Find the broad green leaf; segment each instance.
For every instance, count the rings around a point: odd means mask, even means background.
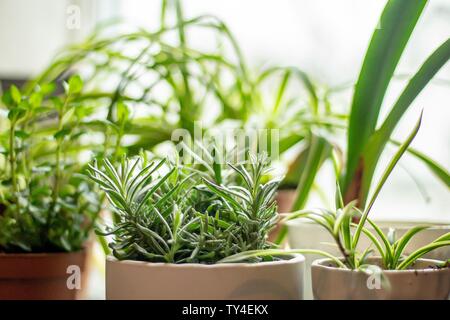
[[[386,119],[379,130],[381,135],[383,135],[385,144],[387,142],[397,124],[405,112],[414,100],[435,75],[450,59],[450,37],[439,47],[429,57],[424,63],[418,71],[411,79],[394,105]]]
[[[445,43],[438,48],[425,62],[419,70],[410,81],[394,105],[383,124],[372,136],[365,147],[362,156],[364,160],[364,168],[362,180],[362,189],[360,193],[361,205],[364,205],[368,193],[372,182],[373,175],[380,157],[385,146],[388,142],[394,129],[408,108],[417,96],[446,62],[450,59],[450,38]],[[449,177],[444,170],[430,161],[425,157],[419,157],[439,178],[449,185]]]
[[[357,83],[355,88],[349,121],[347,159],[345,176],[343,178],[343,192],[346,194],[360,162],[363,151],[369,139],[376,127],[380,110],[387,88],[405,47],[420,16],[427,2],[426,0],[405,1],[401,0],[389,0],[384,9],[377,28],[374,32],[367,51]]]

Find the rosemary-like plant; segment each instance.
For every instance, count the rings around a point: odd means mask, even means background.
[[[248,165],[240,164],[234,165],[228,164],[234,177],[228,181],[241,181],[237,183],[222,184],[216,181],[223,166],[217,162],[212,166],[214,173],[209,176],[200,171],[193,171],[189,166],[172,163],[167,160],[154,160],[147,164],[141,156],[135,159],[123,159],[116,169],[107,159],[100,166],[94,165],[90,167],[90,176],[105,192],[112,206],[116,219],[115,225],[100,233],[105,236],[112,235],[113,239],[110,245],[116,258],[157,262],[180,263],[214,263],[228,256],[249,250],[259,250],[274,247],[267,240],[267,235],[276,222],[276,205],[273,199],[279,181],[273,180],[264,183],[268,169],[269,163],[266,157],[261,155],[256,157],[250,156]],[[252,261],[261,261],[260,257]]]

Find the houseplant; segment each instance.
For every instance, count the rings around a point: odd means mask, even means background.
[[[420,121],[406,141],[399,149],[388,165],[375,189],[371,198],[364,210],[359,210],[355,201],[345,204],[339,185],[336,183],[336,212],[323,209],[311,210],[301,210],[286,219],[304,218],[310,220],[324,229],[335,243],[339,257],[316,260],[312,265],[312,282],[314,298],[319,299],[448,299],[450,295],[450,258],[445,261],[422,259],[424,255],[439,248],[450,246],[450,231],[424,246],[416,249],[409,254],[405,250],[415,237],[426,230],[428,226],[416,226],[397,239],[393,233],[385,234],[369,217],[370,211],[385,182],[402,155],[406,150],[416,134],[420,125]],[[225,258],[221,262],[233,262],[245,260],[253,257],[274,256],[278,254],[297,253],[311,253],[311,250],[294,249],[292,250],[255,250],[238,254]],[[369,241],[362,246],[361,240],[364,235]],[[327,254],[316,250],[315,254]],[[375,252],[378,256],[371,256]],[[354,222],[356,217],[358,222]]]
[[[142,149],[155,151],[159,145],[171,141],[173,130],[183,129],[194,135],[196,126],[206,130],[213,128],[237,128],[247,130],[276,129],[280,131],[280,154],[307,136],[306,132],[312,122],[318,125],[317,115],[323,113],[318,104],[319,98],[314,84],[305,72],[295,67],[268,66],[260,69],[248,64],[234,35],[223,21],[214,16],[206,15],[186,17],[183,11],[182,2],[178,0],[161,0],[161,20],[155,29],[137,27],[124,24],[107,24],[99,27],[84,42],[68,46],[58,54],[47,69],[28,84],[31,89],[37,84],[63,78],[75,70],[82,75],[86,88],[76,99],[96,107],[98,112],[105,115],[106,121],[86,119],[83,124],[100,135],[108,135],[117,123],[116,110],[122,102],[129,107],[132,116],[123,133],[124,138],[119,148],[130,155],[135,155]],[[197,47],[191,39],[191,33],[199,30],[208,38],[208,46]]]
[[[292,212],[303,208],[310,193],[311,187],[321,163],[331,161],[338,177],[345,204],[356,199],[356,206],[363,210],[367,200],[375,171],[381,155],[387,144],[397,144],[392,138],[393,131],[414,100],[438,71],[450,59],[450,40],[446,41],[432,53],[409,82],[379,126],[381,106],[399,60],[427,1],[406,1],[390,0],[386,5],[380,19],[379,26],[374,32],[365,57],[354,91],[349,117],[341,124],[346,133],[347,146],[336,148],[335,143],[325,134],[320,134],[315,140],[315,148],[309,148],[302,166],[298,166],[299,182]],[[329,235],[320,228],[303,219],[288,223],[278,239],[279,244],[289,228],[289,245],[294,248],[305,248],[326,249],[321,243],[329,241]],[[450,175],[446,169],[422,153],[410,148],[406,151],[425,164],[437,178],[441,180],[448,189],[450,185]],[[411,246],[407,248],[408,252],[449,231],[449,225],[436,225],[421,233],[414,239]],[[419,224],[405,220],[400,222],[379,222],[385,232],[394,224],[399,234],[405,234],[410,227]],[[442,259],[449,256],[449,247],[431,252],[430,257]],[[341,156],[340,150],[347,150]],[[307,258],[307,264],[313,262]]]
[[[450,259],[444,262],[420,258],[436,249],[450,246],[450,231],[442,235],[430,243],[422,247],[414,246],[410,254],[406,253],[406,248],[413,243],[414,237],[427,230],[427,226],[417,226],[410,229],[397,239],[393,233],[385,234],[377,225],[368,218],[369,213],[384,183],[400,157],[416,134],[420,124],[419,123],[406,142],[401,146],[384,173],[364,211],[352,209],[354,203],[350,203],[345,206],[342,195],[338,191],[338,213],[326,213],[321,217],[305,215],[322,225],[334,238],[345,263],[350,270],[335,269],[329,259],[315,261],[312,266],[312,281],[314,297],[318,299],[448,299],[450,295]],[[366,258],[370,251],[370,246],[363,251],[358,246],[363,233],[373,244],[380,256],[373,258]],[[358,216],[359,221],[354,232],[350,231],[354,215]],[[372,281],[377,279],[372,277],[378,277],[378,286]],[[370,224],[371,230],[365,227],[366,222]],[[342,288],[333,291],[332,288]]]
[[[107,159],[102,166],[95,165],[90,167],[90,177],[105,191],[116,217],[114,226],[106,229],[102,234],[112,236],[110,244],[114,257],[108,257],[106,264],[106,299],[298,299],[302,298],[303,255],[286,255],[280,259],[271,257],[250,259],[246,264],[215,264],[220,260],[228,256],[248,250],[274,247],[267,239],[267,235],[277,220],[276,204],[272,201],[279,181],[267,179],[268,162],[265,156],[250,157],[247,164],[229,164],[225,166],[216,158],[211,162],[201,162],[207,167],[206,173],[186,164],[182,165],[165,159],[148,161],[141,156],[133,160],[124,158],[116,169]]]
[[[85,245],[93,226],[100,207],[99,199],[92,189],[92,183],[82,175],[83,167],[77,148],[81,148],[83,131],[77,124],[81,119],[89,114],[89,109],[74,102],[82,87],[81,78],[73,75],[65,85],[65,95],[54,95],[55,84],[51,83],[37,87],[28,95],[24,95],[17,87],[13,86],[2,95],[2,103],[7,109],[1,109],[0,154],[0,299],[74,299],[79,290],[84,269],[86,253]],[[73,281],[67,280],[73,274]]]
[[[340,173],[340,181],[345,203],[357,198],[359,206],[363,207],[366,202],[374,172],[381,154],[385,146],[390,143],[397,144],[391,137],[393,131],[414,100],[438,71],[450,60],[450,38],[431,54],[418,71],[410,80],[381,125],[377,129],[377,123],[380,114],[381,104],[400,58],[416,24],[427,2],[426,0],[407,3],[396,0],[390,0],[386,5],[380,19],[379,27],[375,30],[364,60],[363,65],[355,89],[349,117],[347,123],[342,122],[336,126],[347,130],[347,151],[344,159],[335,159],[343,168]],[[418,157],[448,188],[450,180],[450,175],[444,168],[416,150],[409,149],[408,154]],[[322,145],[334,145],[330,141],[321,142],[310,157],[321,157],[331,158],[331,154]],[[297,200],[299,205],[294,206],[293,210],[300,210],[306,202]],[[303,176],[308,174],[305,164],[298,169]],[[299,192],[297,198],[307,197],[308,189],[303,192]],[[403,17],[400,24],[397,18],[400,13]],[[375,72],[382,66],[382,72]],[[322,136],[322,140],[327,140],[327,136]],[[316,170],[309,174],[314,175]],[[304,179],[308,180],[309,176]]]

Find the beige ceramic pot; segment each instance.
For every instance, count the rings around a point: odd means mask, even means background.
[[[136,261],[120,261],[108,256],[106,263],[106,299],[151,299],[160,300],[164,299],[185,300],[211,300],[274,299],[302,299],[304,258],[302,255],[295,255],[293,258],[274,262],[216,264],[212,265],[194,264],[179,264],[151,263]]]
[[[295,249],[315,249],[325,251],[335,255],[340,255],[329,232],[322,227],[306,219],[297,219],[288,222],[288,239],[289,247]],[[433,224],[432,227],[417,234],[405,249],[405,254],[410,253],[423,246],[430,243],[442,235],[450,231],[450,225],[442,224]],[[415,222],[385,221],[376,221],[384,233],[388,232],[389,228],[395,228],[397,238],[401,236],[411,228],[417,225],[422,225],[425,223]],[[305,264],[305,287],[304,295],[305,299],[313,299],[312,291],[310,268],[313,262],[318,259],[322,258],[322,256],[314,255],[306,255]],[[424,256],[427,258],[439,260],[445,260],[450,258],[450,247],[442,247]],[[360,250],[366,248],[371,242],[362,234],[359,246]]]
[[[59,299],[69,300],[76,299],[81,289],[84,285],[84,270],[86,259],[86,250],[69,253],[26,253],[16,254],[10,253],[4,254],[0,254],[0,300],[5,300],[13,299],[17,300],[30,299],[34,300]],[[76,277],[79,275],[80,286],[77,285],[77,279],[71,277]]]
[[[315,299],[322,300],[443,300],[449,298],[450,290],[450,268],[438,269],[434,266],[440,262],[436,260],[422,259],[418,260],[412,268],[407,270],[385,270],[384,274],[388,280],[389,287],[383,286],[381,281],[360,271],[349,270],[335,267],[334,263],[329,259],[321,259],[315,261],[312,265],[312,274],[313,294]],[[370,263],[379,264],[381,258],[372,258]]]

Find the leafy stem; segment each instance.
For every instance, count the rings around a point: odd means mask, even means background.
[[[61,160],[62,148],[63,138],[60,134],[56,139],[56,143],[57,143],[56,147],[55,156],[55,175],[54,184],[53,197],[54,203],[58,196],[60,187],[61,173]],[[57,134],[61,133],[63,129],[63,119],[65,111],[69,102],[70,96],[69,92],[66,98],[63,105],[59,111],[58,109],[58,123],[57,125],[58,129]]]
[[[14,192],[16,194],[18,191],[17,179],[16,174],[16,163],[15,142],[15,131],[16,121],[14,120],[12,121],[11,122],[9,140],[10,153],[9,156],[11,175],[11,179]]]

